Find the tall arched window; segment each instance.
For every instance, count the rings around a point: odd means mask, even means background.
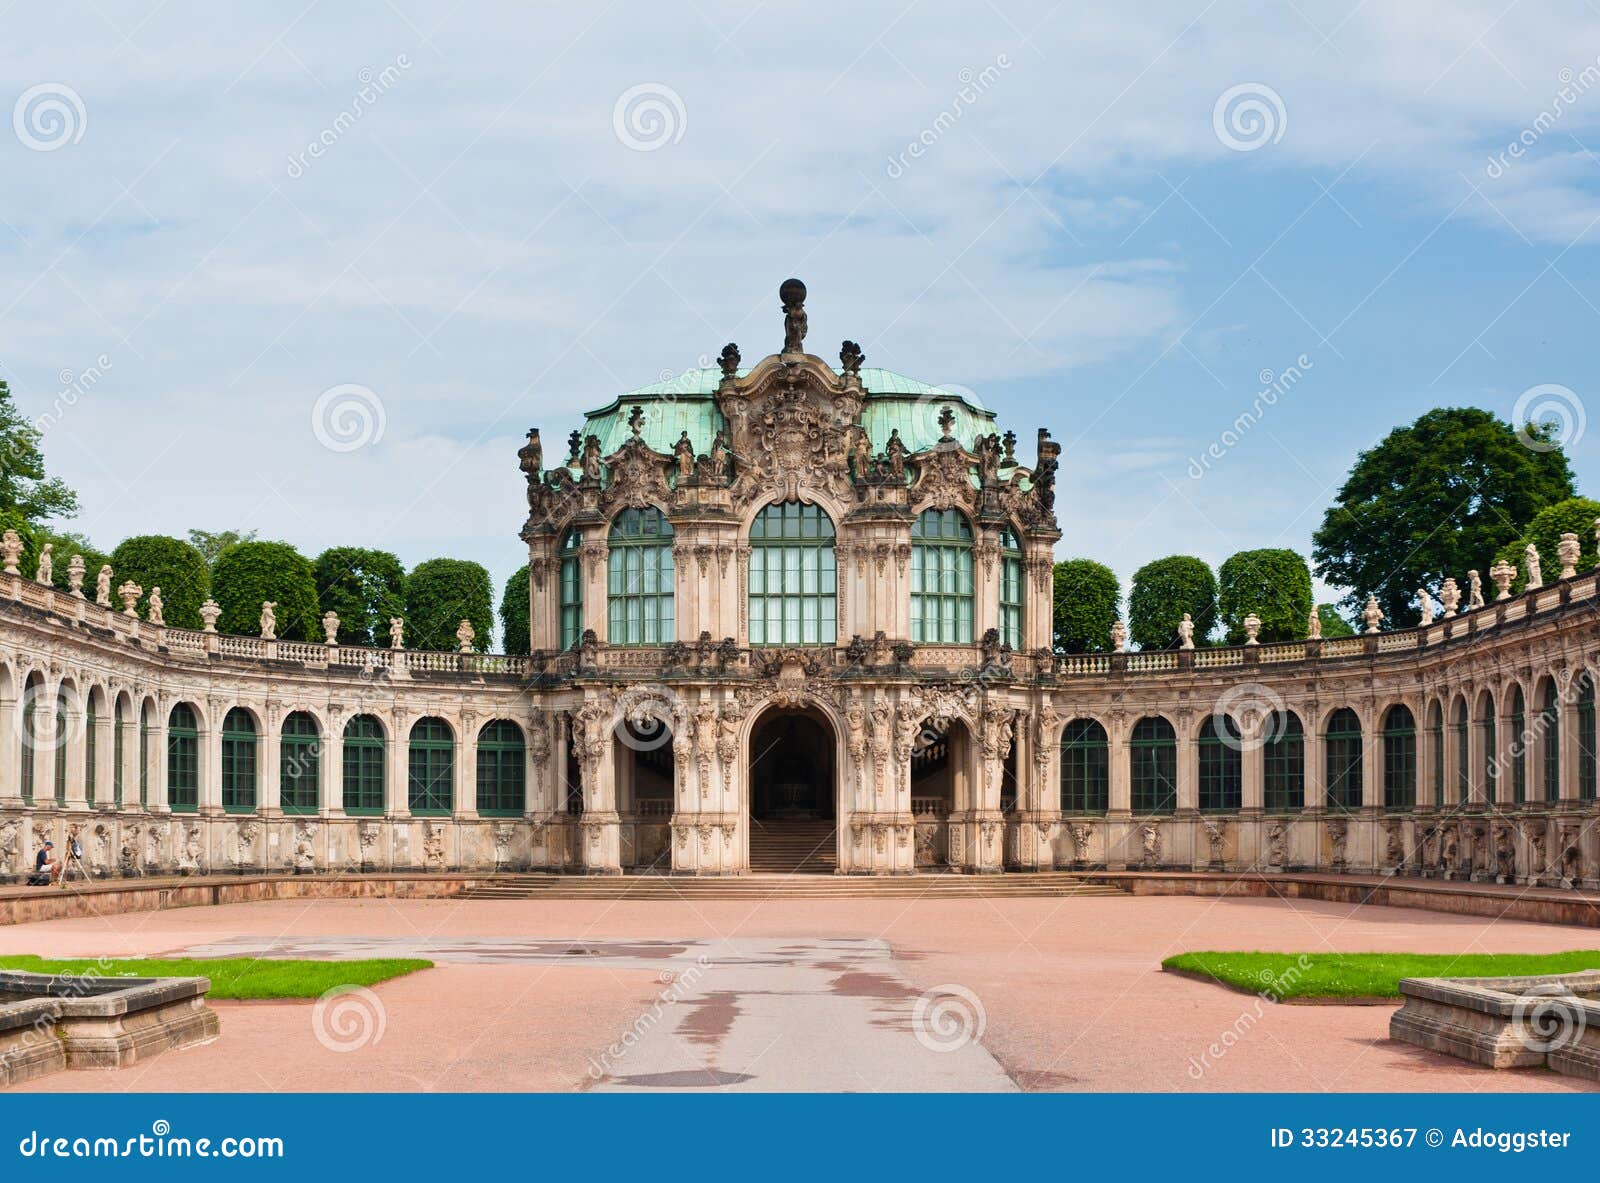
[[[453,807],[454,747],[453,731],[444,720],[436,717],[425,717],[412,727],[408,757],[408,808],[413,815],[447,815]]]
[[[1416,734],[1414,717],[1408,708],[1397,703],[1386,712],[1383,723],[1384,765],[1384,805],[1387,810],[1412,810],[1416,803]]]
[[[1466,804],[1470,799],[1469,730],[1468,708],[1464,698],[1458,698],[1453,709],[1453,725],[1456,773],[1455,782],[1456,793],[1455,804]]]
[[[253,717],[243,708],[235,707],[228,711],[224,719],[221,740],[221,802],[225,812],[249,812],[256,807],[257,734]]]
[[[1579,777],[1578,781],[1579,799],[1586,802],[1595,801],[1597,791],[1595,692],[1594,682],[1586,670],[1579,678],[1578,686],[1577,705]]]
[[[614,521],[608,537],[608,642],[613,645],[632,646],[667,644],[675,639],[674,600],[673,530],[663,514],[655,507],[624,509]]]
[[[1298,811],[1304,807],[1305,764],[1304,759],[1304,735],[1302,723],[1294,711],[1273,712],[1265,722],[1263,753],[1264,761],[1264,808],[1270,812]]]
[[[363,714],[352,717],[346,724],[343,735],[342,784],[343,809],[347,815],[381,816],[385,808],[386,768],[386,750],[383,727],[375,717]]]
[[[96,802],[97,726],[98,713],[96,703],[96,694],[92,689],[86,702],[84,746],[85,754],[84,777],[86,803],[92,807]]]
[[[1436,699],[1429,708],[1429,729],[1432,751],[1432,804],[1436,807],[1441,807],[1444,802],[1444,791],[1445,741],[1443,719],[1443,711],[1440,703]]]
[[[477,811],[484,816],[520,816],[524,810],[526,769],[523,733],[516,723],[506,720],[492,720],[483,727],[478,736],[476,790]]]
[[[1107,734],[1099,723],[1091,719],[1074,719],[1066,725],[1061,742],[1060,807],[1063,812],[1080,813],[1105,813],[1109,806],[1109,767]]]
[[[965,644],[973,641],[973,533],[965,516],[956,509],[929,509],[922,512],[912,527],[911,612],[911,639],[915,642]]]
[[[1560,768],[1560,733],[1558,697],[1553,679],[1545,678],[1542,688],[1540,722],[1542,757],[1541,763],[1544,800],[1553,803],[1559,799]]]
[[[199,775],[199,743],[197,719],[192,707],[185,703],[179,703],[173,707],[169,717],[167,746],[168,766],[168,806],[175,812],[194,812],[198,807]]]
[[[1327,809],[1351,811],[1360,808],[1362,800],[1362,732],[1358,716],[1350,708],[1341,708],[1330,716],[1325,734],[1327,793]]]
[[[1000,571],[998,628],[1001,642],[1015,650],[1022,648],[1023,628],[1023,600],[1024,592],[1022,550],[1016,535],[1009,527],[1000,533],[1001,567]]]
[[[1237,722],[1229,715],[1222,716],[1220,725],[1216,714],[1206,716],[1200,727],[1198,737],[1198,808],[1202,811],[1238,811],[1242,806],[1242,740]]]
[[[568,531],[563,537],[558,557],[559,577],[559,645],[563,651],[578,643],[583,630],[581,555],[581,533],[576,529]]]
[[[1146,717],[1140,719],[1133,728],[1130,743],[1131,778],[1131,807],[1135,814],[1172,813],[1176,807],[1176,750],[1175,733],[1171,725],[1162,717]]]
[[[1527,751],[1529,737],[1526,724],[1525,701],[1520,685],[1513,685],[1510,714],[1511,742],[1512,800],[1518,806],[1527,801]]]
[[[284,814],[314,814],[318,808],[320,773],[320,729],[314,717],[303,711],[296,711],[285,717],[280,740],[280,799]]]
[[[1483,748],[1483,798],[1486,804],[1494,804],[1497,799],[1499,765],[1497,755],[1497,734],[1494,698],[1486,691],[1479,697],[1479,724]]]
[[[748,574],[749,634],[751,645],[832,645],[837,639],[836,608],[837,595],[833,521],[817,506],[793,501],[765,506],[752,522],[749,535],[750,549]]]
[[[25,685],[22,704],[19,764],[20,792],[24,803],[33,804],[35,796],[36,762],[35,756],[38,739],[37,698],[42,689],[42,680],[34,674]]]

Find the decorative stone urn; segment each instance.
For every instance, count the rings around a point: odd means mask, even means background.
[[[1573,532],[1565,532],[1560,535],[1558,546],[1558,557],[1560,565],[1559,578],[1564,580],[1576,576],[1576,565],[1579,559],[1581,548],[1577,534]]]
[[[1365,633],[1376,633],[1380,631],[1380,625],[1384,617],[1383,613],[1376,600],[1375,595],[1370,595],[1363,610],[1362,617],[1365,624]]]
[[[124,604],[124,615],[131,617],[137,617],[136,606],[143,593],[142,586],[128,579],[117,588],[117,594]]]
[[[201,606],[199,611],[203,622],[203,631],[207,633],[217,633],[216,625],[222,611],[219,604],[213,599],[208,598]]]
[[[1516,568],[1508,562],[1499,561],[1490,568],[1490,576],[1496,587],[1496,601],[1503,601],[1509,599],[1511,595],[1510,589],[1517,572]]]
[[[1256,613],[1251,612],[1244,618],[1243,625],[1246,635],[1246,646],[1255,646],[1259,644],[1258,637],[1262,622]]]

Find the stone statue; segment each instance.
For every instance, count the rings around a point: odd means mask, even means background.
[[[1307,628],[1307,640],[1322,640],[1322,623],[1320,614],[1317,607],[1314,603],[1308,615]]]
[[[1417,593],[1420,605],[1419,627],[1429,627],[1434,622],[1434,602],[1425,588],[1418,588]]]
[[[1115,619],[1111,627],[1111,641],[1113,653],[1125,653],[1127,649],[1128,632],[1125,623],[1119,619]]]
[[[851,452],[857,481],[866,481],[872,473],[872,457],[870,439],[864,428],[857,425],[851,428]]]
[[[530,484],[537,483],[542,472],[542,446],[538,428],[529,428],[527,435],[527,442],[518,450],[519,466]]]
[[[790,278],[781,283],[779,292],[784,318],[784,338],[783,353],[802,353],[808,324],[804,304],[807,292],[803,282],[795,278]]]
[[[53,577],[53,562],[52,553],[54,544],[46,541],[40,553],[36,573],[36,581],[43,584],[51,584]]]
[[[1251,612],[1244,618],[1243,625],[1246,635],[1245,645],[1250,646],[1259,645],[1258,636],[1262,623],[1257,613]]]
[[[720,429],[715,434],[712,442],[710,461],[712,476],[718,479],[725,479],[728,475],[728,467],[729,453],[727,437],[724,430]]]
[[[1447,577],[1441,585],[1441,599],[1444,609],[1442,616],[1447,619],[1455,616],[1460,600],[1459,588],[1453,577]]]
[[[208,599],[200,606],[200,613],[203,623],[203,632],[213,633],[217,631],[216,624],[221,614],[220,605],[213,599]]]
[[[853,341],[845,340],[842,344],[840,352],[841,369],[844,375],[849,376],[858,375],[864,360],[864,354],[859,344]]]
[[[1542,579],[1539,553],[1535,544],[1530,543],[1525,547],[1524,559],[1527,577],[1525,590],[1532,590],[1542,587]]]
[[[155,626],[164,626],[164,607],[160,586],[153,586],[149,598],[147,610],[147,618],[149,623]]]
[[[110,608],[112,604],[111,597],[111,588],[113,576],[112,568],[108,565],[103,565],[98,572],[96,588],[96,602],[99,606]]]
[[[13,576],[19,575],[18,563],[23,550],[23,544],[18,533],[13,529],[7,529],[0,537],[0,557],[3,557],[4,573]]]
[[[1365,633],[1378,633],[1384,615],[1376,600],[1375,595],[1370,595],[1363,610],[1362,617],[1365,624]]]
[[[1193,638],[1194,626],[1190,614],[1186,612],[1177,626],[1177,632],[1179,639],[1179,648],[1185,650],[1191,650],[1195,647]]]
[[[1511,593],[1510,589],[1516,575],[1516,568],[1508,562],[1499,561],[1490,568],[1490,575],[1496,587],[1497,601],[1503,601],[1510,598]]]
[[[68,568],[68,580],[70,593],[76,598],[82,599],[84,597],[83,586],[86,570],[85,560],[81,554],[75,554],[70,557]]]
[[[729,343],[723,347],[718,359],[723,380],[736,378],[741,361],[741,355],[738,346],[733,343]]]
[[[259,622],[261,639],[269,641],[276,639],[276,620],[275,613],[276,603],[272,601],[263,601]]]
[[[1483,608],[1484,603],[1481,579],[1478,571],[1474,569],[1468,571],[1469,589],[1469,598],[1467,608],[1468,612]]]
[[[905,459],[908,451],[899,434],[898,428],[894,428],[887,442],[885,450],[888,461],[889,475],[895,479],[903,479],[905,472]]]
[[[334,611],[330,610],[323,614],[321,622],[325,635],[325,643],[329,646],[337,646],[337,635],[340,619]]]
[[[392,617],[389,622],[389,633],[391,641],[391,649],[400,650],[404,649],[403,638],[403,631],[404,623],[402,617]]]
[[[143,588],[138,584],[130,580],[120,585],[117,590],[118,597],[122,600],[124,607],[124,615],[131,617],[137,617],[136,605],[143,592]]]
[[[460,652],[467,653],[471,651],[473,642],[476,634],[470,620],[463,618],[460,622],[455,634]]]
[[[978,462],[980,481],[985,487],[997,482],[1000,459],[1000,442],[997,433],[984,436],[980,436],[975,445]]]
[[[937,416],[937,420],[941,433],[940,442],[948,442],[953,440],[953,432],[955,421],[955,415],[953,409],[948,405],[944,405]]]
[[[1565,532],[1560,535],[1558,546],[1559,578],[1564,580],[1576,576],[1576,565],[1579,559],[1581,549],[1577,534],[1573,532]]]
[[[597,436],[591,435],[584,441],[581,465],[584,479],[596,482],[601,480],[603,467],[600,448],[600,442]]]
[[[686,482],[692,479],[695,459],[694,447],[686,430],[681,433],[673,449],[677,470],[677,476],[680,483]]]

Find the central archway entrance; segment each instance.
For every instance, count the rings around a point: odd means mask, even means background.
[[[836,867],[836,741],[832,726],[819,712],[803,710],[773,710],[757,720],[750,737],[748,775],[750,818],[750,868],[753,872],[804,873],[831,873]]]

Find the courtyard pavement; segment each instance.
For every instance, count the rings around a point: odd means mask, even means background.
[[[1551,952],[1600,946],[1592,930],[1395,909],[1300,901],[1135,897],[1075,899],[690,901],[408,900],[287,901],[60,920],[0,928],[0,952],[72,955],[428,956],[436,968],[326,1001],[216,1003],[223,1031],[217,1041],[116,1072],[67,1071],[24,1086],[41,1090],[755,1090],[1586,1091],[1589,1086],[1543,1071],[1495,1072],[1387,1040],[1390,1006],[1278,1005],[1159,970],[1163,957],[1200,948],[1299,951]]]

